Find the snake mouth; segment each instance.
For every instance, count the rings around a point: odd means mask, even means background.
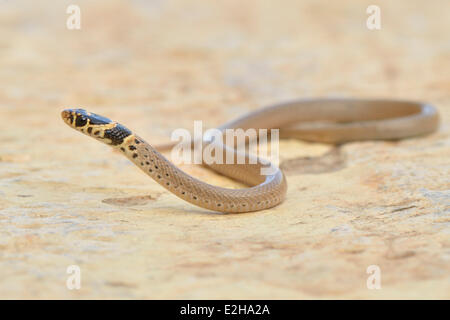
[[[62,119],[68,124],[71,125],[73,124],[74,117],[73,113],[71,109],[66,109],[62,111],[61,114]]]

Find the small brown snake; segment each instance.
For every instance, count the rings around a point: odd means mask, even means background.
[[[271,106],[250,113],[220,127],[220,130],[241,128],[245,130],[250,128],[259,129],[279,129],[280,137],[300,139],[308,141],[337,144],[361,140],[393,140],[431,133],[437,129],[439,121],[437,110],[431,105],[415,102],[387,100],[325,99],[312,99],[295,101]],[[79,109],[67,109],[62,112],[62,117],[68,125],[83,133],[118,149],[129,159],[158,183],[175,195],[197,206],[216,211],[237,213],[261,210],[273,207],[282,202],[286,195],[287,185],[283,172],[266,161],[258,159],[256,164],[207,164],[211,169],[224,175],[248,184],[249,188],[237,189],[229,189],[211,185],[194,178],[174,165],[152,146],[124,126],[107,118]],[[269,175],[261,175],[261,168],[268,166],[274,167],[273,173]],[[220,143],[224,149],[231,149]]]

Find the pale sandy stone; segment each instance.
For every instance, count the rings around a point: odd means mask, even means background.
[[[442,14],[449,1],[376,1],[382,11],[382,30],[370,31],[365,28],[365,2],[283,1],[283,5],[269,1],[167,1],[78,1],[82,11],[82,30],[73,32],[65,29],[67,1],[39,1],[39,6],[20,0],[1,2],[0,67],[0,298],[377,298],[450,298],[450,183],[449,179],[450,61],[448,42],[449,20]],[[212,127],[262,105],[293,98],[313,96],[387,97],[429,101],[437,106],[442,116],[441,130],[434,135],[398,142],[367,142],[338,147],[294,141],[282,141],[280,150],[289,185],[287,199],[282,205],[267,211],[238,215],[218,214],[199,209],[172,196],[117,153],[67,128],[58,115],[63,106],[81,106],[121,121],[152,143],[167,142],[174,128],[192,129],[193,120],[201,119]],[[231,187],[239,185],[199,167],[185,166],[186,171],[208,182]],[[66,288],[66,267],[77,264],[82,270],[82,288],[71,291]],[[382,290],[367,290],[367,266],[378,265],[382,273]]]

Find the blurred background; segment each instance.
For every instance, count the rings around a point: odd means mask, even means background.
[[[446,0],[380,1],[278,1],[96,0],[46,1],[0,0],[0,244],[0,298],[243,298],[449,297],[448,274],[448,177],[450,93],[450,2]],[[213,127],[256,108],[284,100],[317,97],[340,97],[389,98],[426,101],[436,105],[443,119],[440,133],[398,145],[371,143],[351,146],[337,160],[340,169],[346,160],[362,168],[325,175],[291,176],[287,203],[274,211],[238,216],[212,215],[177,200],[105,146],[72,131],[60,120],[60,111],[67,107],[81,107],[120,121],[153,144],[168,142],[174,128],[192,129],[194,119]],[[288,141],[281,145],[281,156],[320,156],[331,150],[329,146]],[[365,287],[366,266],[381,263],[386,270],[384,291],[376,294]],[[65,286],[67,265],[79,264],[83,273],[82,290],[69,291]],[[394,210],[408,205],[420,209],[420,218],[411,224],[408,210],[404,217],[384,217],[386,205]],[[376,4],[381,10],[381,30],[367,29],[367,6]],[[234,187],[234,183],[198,168],[188,168],[189,172],[211,183]],[[81,15],[81,29],[67,29],[68,6],[78,5]],[[389,158],[398,149],[401,157]],[[386,167],[374,167],[385,160]]]

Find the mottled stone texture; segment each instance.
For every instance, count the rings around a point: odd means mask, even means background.
[[[371,3],[363,1],[199,1],[76,1],[82,11],[81,31],[66,30],[66,8],[73,1],[13,1],[0,1],[0,298],[308,298],[450,298],[450,181],[450,134],[450,70],[448,1],[375,1],[381,7],[382,29],[370,32],[366,27],[366,7]],[[379,97],[430,101],[438,107],[443,120],[438,134],[403,141],[351,143],[340,147],[284,140],[280,147],[282,165],[285,169],[289,185],[287,199],[281,206],[261,212],[237,215],[211,213],[179,200],[152,181],[120,154],[68,128],[59,117],[63,107],[81,107],[119,120],[152,143],[168,142],[173,128],[193,129],[193,120],[202,120],[211,127],[264,105],[294,98],[319,96]],[[210,183],[232,187],[238,184],[196,166],[184,166],[186,171]],[[66,267],[77,264],[82,270],[81,290],[66,289]],[[382,290],[367,290],[367,266],[378,265],[381,269]]]

